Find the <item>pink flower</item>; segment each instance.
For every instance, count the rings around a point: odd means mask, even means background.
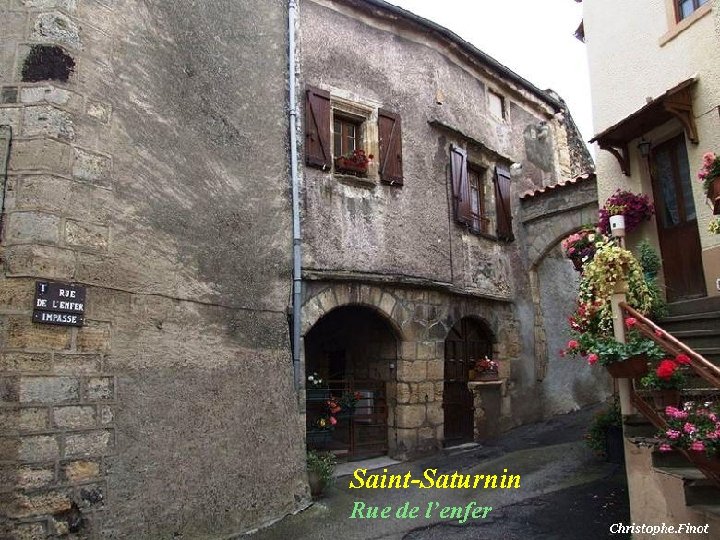
[[[700,452],[705,450],[705,447],[702,441],[694,441],[690,446],[690,450],[696,451]]]
[[[592,353],[588,355],[587,360],[589,365],[593,365],[598,362],[599,358],[598,354]]]
[[[675,414],[680,411],[675,407],[671,406],[667,406],[665,409],[665,414],[670,417],[675,418]]]
[[[335,417],[331,416],[330,415],[329,420],[330,424],[334,426],[335,425],[337,424],[337,421]]]
[[[707,166],[712,165],[716,158],[716,155],[712,152],[706,152],[703,156],[703,162],[705,166]]]
[[[579,347],[579,345],[578,341],[574,340],[570,340],[569,342],[568,340],[567,348],[570,349],[575,349]]]
[[[688,422],[686,422],[683,427],[683,431],[688,434],[692,434],[696,432],[697,430],[696,426]]]
[[[629,329],[637,324],[637,319],[633,317],[627,317],[625,320],[625,324]]]
[[[665,337],[665,333],[661,330],[655,330],[654,332],[655,336],[659,338],[663,338]]]
[[[659,447],[659,451],[662,452],[670,452],[672,451],[672,447],[666,443],[662,443]]]
[[[680,354],[676,356],[675,361],[679,364],[683,365],[687,365],[691,364],[691,360],[687,355],[683,354]]]
[[[679,438],[681,434],[679,431],[675,430],[667,430],[666,435],[669,439],[674,440],[675,440]]]

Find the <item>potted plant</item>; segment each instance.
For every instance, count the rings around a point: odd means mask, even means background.
[[[596,414],[585,437],[588,446],[600,456],[604,456],[607,461],[613,463],[622,463],[624,459],[623,437],[622,426],[622,419],[620,407],[616,397],[606,409]]]
[[[610,300],[619,280],[626,280],[628,284],[627,302],[643,314],[649,311],[652,299],[640,265],[631,252],[611,242],[598,244],[594,258],[585,267],[580,282],[577,310],[569,318],[572,338],[560,355],[585,356],[589,364],[599,363],[607,367],[613,377],[638,377],[647,373],[647,361],[662,359],[663,353],[653,341],[642,337],[633,327],[638,322],[630,317],[624,322],[628,328],[626,343],[619,343],[614,338]]]
[[[335,168],[336,172],[344,173],[362,177],[366,176],[368,171],[368,166],[373,157],[372,153],[367,155],[363,149],[356,149],[352,152],[335,158]]]
[[[615,193],[608,198],[603,207],[599,211],[599,230],[608,236],[611,232],[611,227],[610,218],[614,215],[622,215],[624,218],[624,230],[629,233],[636,229],[642,222],[650,219],[654,213],[654,207],[647,195],[635,194],[629,191],[618,189]]]
[[[669,406],[665,410],[665,415],[668,425],[668,429],[657,434],[659,452],[671,452],[677,449],[683,449],[695,453],[696,457],[704,460],[705,465],[716,472],[720,472],[720,460],[718,455],[720,451],[720,414],[718,414],[717,405],[710,402],[700,403],[688,402],[681,408]]]
[[[648,240],[644,239],[638,246],[639,260],[643,273],[645,281],[649,291],[651,299],[651,305],[648,314],[649,318],[656,320],[662,319],[668,315],[668,311],[667,304],[657,278],[659,270],[661,266],[661,260],[659,256]]]
[[[698,174],[698,178],[703,184],[704,191],[707,197],[712,203],[714,214],[720,214],[720,159],[713,152],[708,152],[703,155],[703,162]]]
[[[495,361],[485,356],[483,358],[475,360],[471,373],[471,380],[488,381],[498,380],[499,376],[499,364]]]
[[[307,467],[308,479],[311,491],[311,495],[315,498],[321,495],[325,488],[331,485],[334,479],[334,474],[336,463],[336,458],[331,452],[319,452],[311,450],[307,452]]]
[[[669,406],[677,407],[681,399],[680,391],[684,386],[686,381],[686,377],[682,366],[690,364],[690,358],[683,354],[680,354],[673,359],[667,358],[660,361],[657,367],[640,380],[642,386],[651,391],[656,410],[663,411]]]
[[[561,242],[561,246],[564,252],[566,257],[572,261],[576,270],[582,273],[583,265],[591,260],[594,256],[596,249],[595,244],[603,239],[602,235],[598,234],[593,227],[585,227],[579,231],[570,235]]]

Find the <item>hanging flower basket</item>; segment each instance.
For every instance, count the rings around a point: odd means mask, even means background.
[[[637,378],[642,377],[648,373],[648,366],[646,357],[642,356],[636,356],[624,361],[607,364],[606,367],[610,375],[614,378]]]

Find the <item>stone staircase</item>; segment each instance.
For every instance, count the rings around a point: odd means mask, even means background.
[[[685,301],[669,304],[669,316],[659,321],[659,326],[716,365],[720,365],[720,296]]]
[[[706,477],[695,465],[680,453],[662,453],[657,451],[655,435],[657,428],[649,422],[648,416],[634,415],[625,419],[625,452],[629,479],[636,490],[640,489],[648,495],[643,500],[643,507],[636,510],[648,524],[655,517],[660,522],[668,522],[668,516],[674,524],[685,523],[697,526],[709,525],[710,537],[720,539],[720,485]],[[669,305],[669,315],[657,323],[661,328],[715,365],[720,366],[720,296],[674,303]],[[686,399],[716,401],[720,398],[720,388],[697,376],[689,379],[682,396]],[[699,535],[678,534],[676,538],[695,538]],[[640,535],[642,539],[651,538]]]
[[[646,507],[639,511],[647,522],[670,523],[676,526],[682,523],[698,526],[709,525],[710,537],[715,538],[720,528],[720,487],[708,478],[681,455],[676,453],[663,453],[653,449],[655,428],[643,416],[635,415],[625,419],[625,451],[626,459],[629,463],[628,471],[632,471],[636,479],[636,486],[640,486],[649,494],[645,499]],[[703,535],[679,534],[672,537],[683,539],[698,538]],[[657,538],[661,536],[645,536],[641,535],[636,538]],[[638,477],[642,478],[638,484]]]

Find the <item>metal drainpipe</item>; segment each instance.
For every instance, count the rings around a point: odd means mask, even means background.
[[[288,11],[288,26],[289,94],[290,150],[292,194],[293,235],[293,284],[292,307],[292,353],[294,386],[296,390],[301,389],[304,378],[300,371],[301,329],[301,312],[302,290],[301,263],[301,240],[297,141],[297,125],[296,74],[295,55],[296,51],[295,34],[295,27],[297,15],[297,0],[289,0]]]
[[[2,238],[4,226],[5,203],[8,179],[8,168],[10,155],[10,151],[12,139],[12,127],[8,125],[0,125],[0,141],[2,141],[4,147],[0,153],[0,164],[3,181],[3,185],[1,193],[0,206],[0,241]]]

